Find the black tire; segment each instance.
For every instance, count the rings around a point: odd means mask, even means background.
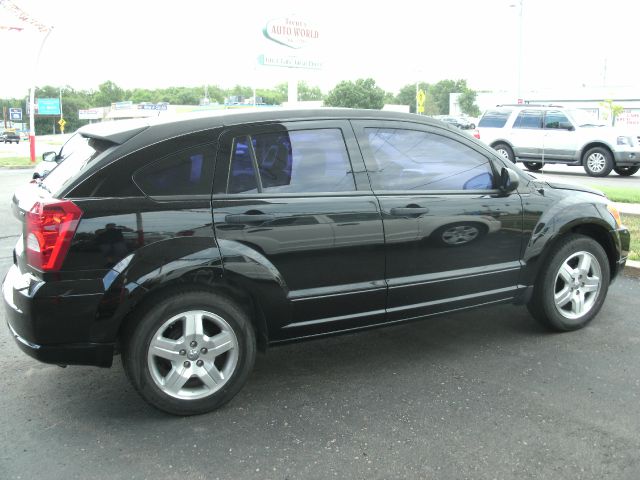
[[[493,146],[493,147],[498,153],[501,156],[506,159],[507,159],[513,163],[516,163],[515,157],[513,151],[510,146],[504,143],[498,143]]]
[[[246,313],[228,298],[208,291],[177,290],[167,296],[157,297],[158,301],[151,301],[133,318],[123,333],[123,364],[128,377],[136,390],[148,403],[161,410],[174,415],[193,415],[209,412],[225,404],[237,394],[246,381],[254,365],[256,352],[256,342],[254,329]],[[213,322],[208,323],[207,316],[221,318],[229,329],[225,331],[228,336],[225,345],[232,345],[230,349],[217,356],[201,348],[202,344],[214,348],[211,343],[191,344],[183,350],[181,342],[187,343],[189,337],[185,330],[179,331],[186,325],[187,317],[170,322],[174,318],[191,311],[206,313],[200,320],[201,329],[210,340],[224,331],[215,332]],[[148,355],[152,341],[157,342],[162,336],[162,340],[173,339],[176,345],[171,352],[176,362]],[[174,396],[160,388],[157,378],[169,378],[172,373],[174,377],[188,378],[178,389]],[[216,374],[228,366],[230,361],[234,364],[227,376],[220,375],[213,391],[200,378],[212,380],[213,374],[198,376],[198,372],[206,372],[208,363],[214,367]],[[166,377],[160,375],[160,368],[166,368]],[[173,336],[163,335],[169,331],[176,331]],[[222,361],[224,367],[218,367],[218,360]],[[188,398],[189,393],[197,398]],[[169,364],[163,367],[162,362]]]
[[[576,330],[582,328],[592,321],[601,308],[607,294],[610,278],[610,269],[607,256],[601,245],[590,237],[575,234],[571,234],[561,239],[552,248],[542,265],[535,283],[533,295],[527,306],[533,317],[540,323],[551,330],[563,332]],[[591,279],[598,277],[599,281],[598,291],[587,293],[583,290],[583,305],[588,308],[583,312],[573,312],[574,306],[574,295],[580,297],[580,288],[587,288],[583,282],[588,282],[588,274],[579,277],[576,269],[574,283],[564,281],[560,269],[564,264],[571,265],[580,261],[580,255],[585,253],[590,255],[593,275]],[[570,300],[562,307],[556,305],[556,295],[561,295],[564,290]],[[576,318],[567,318],[574,313]],[[599,275],[595,274],[599,269]]]
[[[543,166],[544,165],[540,162],[524,162],[524,165],[528,171],[539,171]]]
[[[638,172],[639,169],[640,171],[640,166],[615,166],[617,167],[613,167],[613,169],[618,175],[623,176],[629,176],[633,175]]]
[[[611,171],[614,165],[612,155],[608,149],[601,147],[593,147],[586,152],[583,157],[583,168],[589,176],[598,177],[606,177]]]
[[[477,126],[473,123],[472,122],[469,126],[469,129],[475,129],[476,127]]]
[[[431,233],[430,237],[436,246],[447,247],[451,248],[469,244],[480,239],[487,233],[488,229],[486,225],[475,222],[455,222],[438,228]]]

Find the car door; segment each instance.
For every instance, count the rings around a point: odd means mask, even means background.
[[[215,233],[222,252],[225,272],[241,278],[252,291],[269,303],[284,295],[279,308],[263,308],[272,317],[267,319],[272,340],[280,340],[361,327],[384,320],[386,293],[383,227],[378,202],[370,190],[363,162],[349,122],[325,120],[293,122],[231,127],[221,135],[216,165],[212,206]],[[267,288],[272,277],[277,281]]]
[[[393,321],[424,316],[440,312],[510,299],[516,294],[522,238],[522,205],[519,193],[503,194],[496,188],[496,181],[501,164],[488,152],[463,136],[438,128],[416,123],[368,121],[352,121],[361,147],[373,189],[380,203],[386,240],[386,276],[389,289],[387,305],[388,320]]]
[[[567,116],[562,112],[558,110],[549,110],[545,112],[544,121],[544,156],[550,160],[574,160],[578,147],[578,136],[575,127]]]
[[[544,141],[543,122],[543,110],[521,110],[515,119],[511,132],[512,143],[515,156],[521,159],[532,158],[540,158],[542,155],[542,150]]]

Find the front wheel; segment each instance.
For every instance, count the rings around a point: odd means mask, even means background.
[[[555,246],[541,268],[534,287],[534,293],[527,306],[534,318],[548,328],[558,331],[568,331],[580,329],[585,326],[596,316],[603,304],[608,290],[610,275],[610,270],[607,255],[599,243],[589,237],[573,234],[564,238]]]
[[[608,150],[602,147],[595,147],[588,150],[583,157],[583,168],[589,176],[600,177],[605,177],[610,173],[614,166],[613,162],[612,155]]]
[[[156,408],[175,415],[191,415],[209,412],[221,406],[233,398],[243,386],[254,364],[256,348],[255,334],[252,326],[244,311],[227,298],[210,292],[185,290],[168,296],[141,312],[134,325],[125,331],[123,358],[125,370],[131,382],[144,399]]]
[[[640,171],[640,166],[615,166],[617,167],[613,167],[613,169],[618,175],[623,176],[629,176],[633,175],[638,172],[639,169]]]

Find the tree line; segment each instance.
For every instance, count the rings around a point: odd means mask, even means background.
[[[78,110],[110,106],[113,102],[130,101],[134,103],[149,102],[154,103],[165,102],[176,105],[198,105],[205,95],[205,87],[173,87],[158,89],[148,89],[138,88],[127,90],[120,87],[110,80],[99,85],[98,90],[77,90],[70,86],[58,87],[48,85],[36,88],[36,98],[62,98],[62,109],[66,123],[65,130],[69,133],[89,122],[78,118]],[[302,82],[298,83],[298,100],[303,101],[323,101],[326,106],[353,108],[380,109],[386,104],[409,105],[411,113],[415,113],[416,103],[416,83],[404,85],[397,94],[388,92],[377,86],[374,79],[368,78],[351,81],[342,81],[324,95],[319,87]],[[476,92],[467,86],[466,80],[452,80],[446,79],[433,84],[419,82],[417,86],[425,92],[425,115],[440,115],[449,113],[449,93],[461,93],[459,100],[461,111],[469,116],[478,116],[480,113],[475,103]],[[210,102],[223,104],[231,96],[253,97],[253,87],[239,85],[225,89],[215,85],[208,85],[206,89]],[[270,105],[280,105],[287,100],[288,87],[285,82],[269,89],[256,88],[256,97],[262,97],[263,102]],[[40,134],[59,132],[58,117],[36,116],[36,132]],[[16,107],[22,108],[26,121],[25,99],[13,98],[2,100],[2,106],[7,108]]]

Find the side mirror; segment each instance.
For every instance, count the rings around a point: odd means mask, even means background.
[[[53,151],[49,151],[51,152],[47,152],[43,153],[42,158],[43,161],[50,162],[55,162],[57,157],[57,153]]]
[[[519,177],[517,173],[513,170],[505,167],[503,167],[501,171],[499,189],[505,194],[511,193],[517,189],[519,185]]]
[[[574,131],[575,129],[575,127],[569,122],[560,122],[559,124],[559,128],[562,129],[564,129],[570,131]]]
[[[34,180],[38,180],[37,179],[41,178],[41,177],[40,173],[36,172],[34,172],[32,176],[33,181]]]

